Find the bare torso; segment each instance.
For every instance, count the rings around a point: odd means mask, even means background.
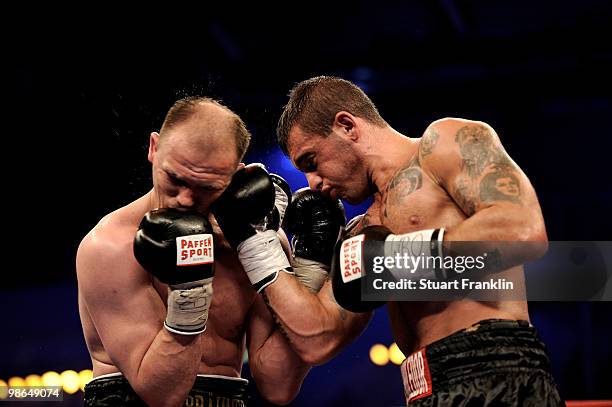
[[[238,258],[222,239],[215,222],[215,276],[213,282],[213,299],[209,313],[206,331],[202,334],[202,356],[198,373],[222,375],[233,377],[240,377],[245,344],[246,320],[249,310],[255,299],[255,293],[240,265]],[[126,245],[125,252],[132,256],[132,240],[140,221],[149,208],[146,196],[106,216],[94,230],[98,229],[106,236],[111,236],[119,244]],[[105,350],[83,298],[79,294],[79,309],[85,338],[92,360],[94,376],[111,373],[120,372]],[[167,286],[152,277],[134,262],[130,272],[134,273],[134,277],[142,280],[157,292],[163,303],[166,304]],[[161,322],[165,317],[165,312],[158,315]],[[109,278],[112,278],[112,270],[109,270]],[[83,279],[88,276],[78,276]]]
[[[406,233],[419,230],[444,227],[450,228],[468,218],[455,203],[446,190],[421,169],[417,160],[407,160],[405,166],[395,174],[389,184],[394,186],[374,195],[374,202],[368,210],[365,222],[370,225],[382,224],[397,234]],[[518,301],[480,302],[470,300],[448,302],[389,302],[388,308],[394,336],[399,347],[407,355],[417,349],[481,320],[489,318],[518,319],[528,320],[527,303]],[[407,159],[414,154],[407,152]]]

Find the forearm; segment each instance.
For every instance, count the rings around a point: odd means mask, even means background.
[[[293,400],[299,392],[302,383],[311,366],[303,361],[293,350],[281,333],[276,329],[267,339],[260,348],[255,351],[250,357],[250,363],[255,381],[260,392],[267,400],[275,404],[286,404]]]
[[[510,204],[506,206],[493,206],[483,209],[457,225],[446,229],[444,236],[444,253],[452,255],[469,255],[476,256],[486,254],[494,256],[499,268],[503,269],[522,264],[540,258],[546,251],[548,246],[546,232],[541,214],[523,207],[512,207],[516,205]]]
[[[312,348],[320,346],[335,330],[334,322],[324,304],[317,293],[313,293],[304,286],[294,277],[285,273],[281,273],[276,282],[265,288],[264,299],[271,311],[277,323],[289,342],[299,354],[303,354]]]
[[[304,286],[293,276],[286,273],[280,273],[277,280],[266,288],[263,294],[264,300],[272,312],[277,322],[281,324],[281,329],[291,344],[299,348],[301,344],[307,346],[314,340],[333,330],[327,317],[327,311],[317,293],[313,293]]]
[[[541,215],[530,209],[512,204],[503,205],[499,204],[484,208],[455,226],[446,229],[445,238],[456,241],[529,241],[546,240],[546,233]]]
[[[200,335],[180,335],[171,333],[163,327],[157,335],[146,352],[139,367],[135,377],[130,380],[131,385],[139,396],[150,406],[177,406],[182,405],[193,385],[197,374],[202,356],[201,341]]]

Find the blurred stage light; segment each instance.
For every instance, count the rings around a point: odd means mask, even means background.
[[[405,358],[404,354],[403,354],[396,343],[393,343],[389,348],[388,353],[389,351],[389,358],[391,362],[397,365],[401,365]]]
[[[51,371],[47,372],[42,375],[42,382],[44,386],[61,386],[61,380],[60,376],[57,372]]]
[[[8,397],[8,383],[2,380],[0,380],[0,400],[5,399]]]
[[[389,349],[384,345],[380,344],[376,344],[371,347],[369,354],[371,361],[375,364],[379,366],[386,365],[389,361]]]
[[[81,382],[79,375],[76,371],[72,370],[68,370],[61,373],[60,377],[62,386],[65,392],[69,394],[74,394],[79,390]]]
[[[0,379],[0,399],[8,398],[8,387],[22,387],[26,386],[31,387],[56,386],[62,387],[65,392],[69,394],[74,394],[80,390],[83,391],[85,386],[93,377],[93,372],[89,369],[85,369],[78,372],[71,370],[64,371],[60,374],[53,371],[46,372],[42,376],[35,374],[28,375],[25,379],[18,377],[12,377],[6,382]]]
[[[84,388],[87,383],[92,380],[93,376],[93,372],[89,369],[86,369],[79,372],[80,386],[81,391],[84,391]]]
[[[21,387],[26,386],[26,383],[24,379],[20,377],[10,377],[8,381],[8,386],[11,387]]]
[[[28,375],[25,379],[26,385],[32,387],[39,387],[43,385],[41,376],[34,374],[30,374],[32,375]]]

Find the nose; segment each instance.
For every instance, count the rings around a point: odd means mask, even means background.
[[[193,191],[189,188],[181,188],[176,198],[177,202],[180,207],[189,208],[193,207],[194,205],[194,195]]]
[[[323,181],[323,179],[314,172],[308,172],[310,173],[306,173],[306,176],[310,189],[317,191],[321,190]]]

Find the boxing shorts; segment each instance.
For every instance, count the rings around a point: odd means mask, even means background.
[[[236,407],[247,407],[247,387],[248,383],[246,379],[212,375],[198,375],[192,388],[182,406],[187,407],[207,407],[211,406]],[[84,407],[146,407],[147,405],[134,391],[124,376],[120,372],[96,377],[85,386],[84,399]]]
[[[509,320],[491,319],[481,321],[468,328],[461,330],[431,344],[411,354],[401,365],[405,396],[408,406],[565,406],[560,397],[554,380],[550,372],[550,362],[544,346],[530,322]]]

